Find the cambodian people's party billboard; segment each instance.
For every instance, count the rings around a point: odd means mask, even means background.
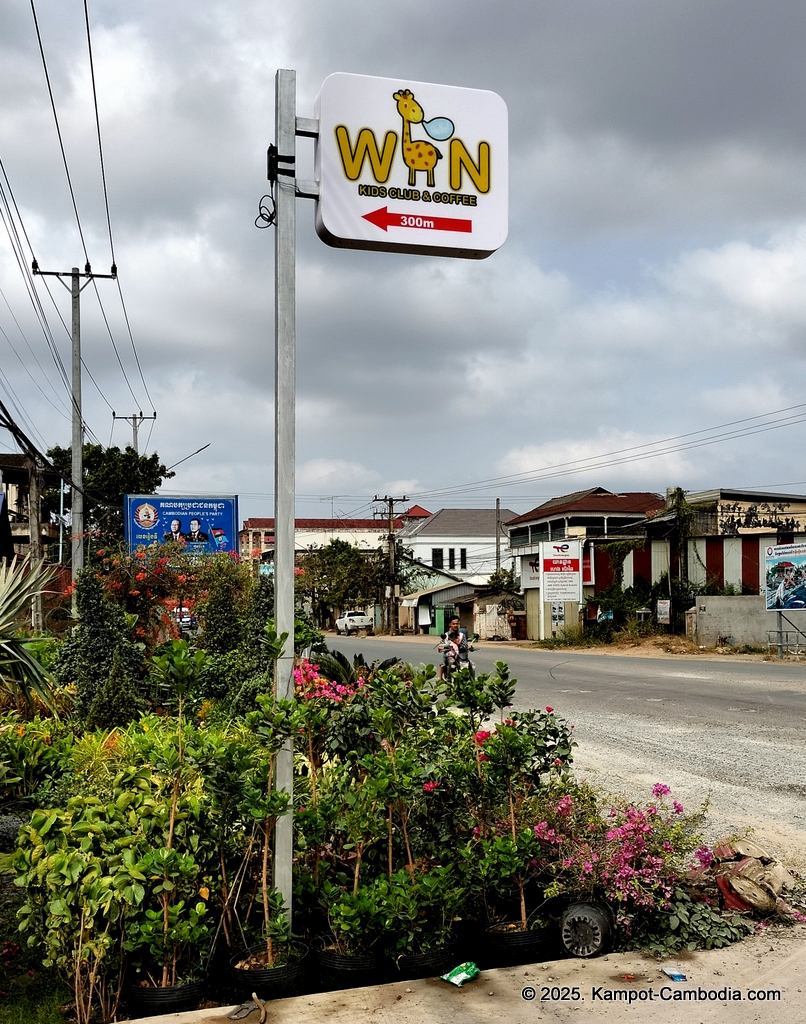
[[[226,497],[151,495],[125,495],[124,514],[125,539],[130,551],[142,546],[174,542],[180,544],[192,553],[237,552],[238,520],[238,496]]]

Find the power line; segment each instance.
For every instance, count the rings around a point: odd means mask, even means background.
[[[34,1],[30,0],[33,18],[45,77],[61,153],[63,165],[69,189],[77,226],[88,271],[90,266],[88,253],[79,214],[57,112]],[[106,328],[126,384],[136,403],[140,404],[133,390],[115,342],[97,285],[93,280],[93,285]],[[101,154],[105,202],[106,195],[105,172],[103,168],[103,159]],[[91,61],[93,95],[95,99],[94,68]],[[117,277],[113,254],[112,276]],[[96,117],[97,115],[97,99],[96,101]],[[110,241],[111,239],[111,223],[110,225]]]
[[[66,175],[74,212],[77,226],[85,258],[88,262],[89,259],[76,201],[57,113],[49,74],[36,12],[34,0],[30,0],[31,9],[44,72],[62,158],[64,169]]]
[[[513,484],[528,483],[591,471],[631,461],[640,461],[679,451],[683,451],[803,422],[806,417],[806,413],[799,413],[769,424],[757,424],[752,427],[746,427],[672,446],[670,442],[711,432],[806,408],[806,402],[791,406],[666,438],[633,446],[596,456],[592,456],[523,472],[450,487],[418,492],[411,496],[418,498],[447,496],[455,492],[464,493],[498,487],[503,483]],[[653,451],[644,451],[659,445],[670,445]]]
[[[102,183],[106,217],[113,271],[116,274],[116,261],[112,231],[105,168],[94,65],[89,14],[87,0],[84,0],[84,8],[89,60],[96,127]],[[147,397],[153,408],[154,404],[149,392],[144,376],[134,340],[130,322],[123,295],[120,277],[116,275],[116,279],[122,309],[133,353],[141,381]]]
[[[60,377],[69,397],[72,397],[70,382],[34,282],[17,228],[18,223],[27,244],[30,255],[33,262],[33,249],[4,165],[0,159],[0,168],[6,186],[0,181],[0,197],[8,219],[8,224],[4,221],[7,233],[30,300]],[[40,369],[60,403],[61,398],[54,389],[21,329],[7,300],[5,300],[18,328]],[[42,279],[45,289],[69,340],[70,332],[46,281]],[[82,357],[82,364],[103,401],[112,409],[110,404]],[[84,425],[86,431],[96,442],[101,443],[85,420]],[[11,200],[10,205],[6,193],[6,189]],[[4,216],[0,209],[0,217]]]

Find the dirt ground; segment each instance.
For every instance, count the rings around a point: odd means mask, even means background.
[[[806,924],[792,927],[771,927],[742,943],[719,950],[689,953],[661,962],[646,954],[621,953],[586,961],[571,959],[486,972],[460,989],[438,979],[408,982],[278,1000],[267,1004],[267,1024],[423,1024],[491,1024],[500,1020],[512,1024],[533,1024],[537,1021],[578,1024],[629,1022],[641,1024],[806,1024]],[[228,1024],[229,1007],[147,1019],[150,1024]],[[680,970],[687,978],[677,983],[661,972],[663,968]],[[246,1018],[246,1024],[258,1024],[259,1015],[256,1011]]]

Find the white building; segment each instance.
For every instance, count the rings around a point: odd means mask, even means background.
[[[406,523],[399,535],[401,543],[412,552],[414,558],[436,569],[443,569],[462,580],[472,583],[485,583],[496,568],[496,534],[499,539],[499,550],[503,558],[506,554],[508,538],[501,524],[516,517],[510,509],[466,509],[441,509],[427,518]]]

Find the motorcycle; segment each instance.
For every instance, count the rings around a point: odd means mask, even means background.
[[[474,662],[470,660],[469,653],[475,651],[472,641],[468,641],[466,657],[462,657],[457,645],[452,643],[444,644],[440,642],[437,646],[437,650],[445,656],[443,662],[443,679],[448,682],[454,673],[466,668],[470,671],[471,678],[475,678],[476,672],[476,667]]]

